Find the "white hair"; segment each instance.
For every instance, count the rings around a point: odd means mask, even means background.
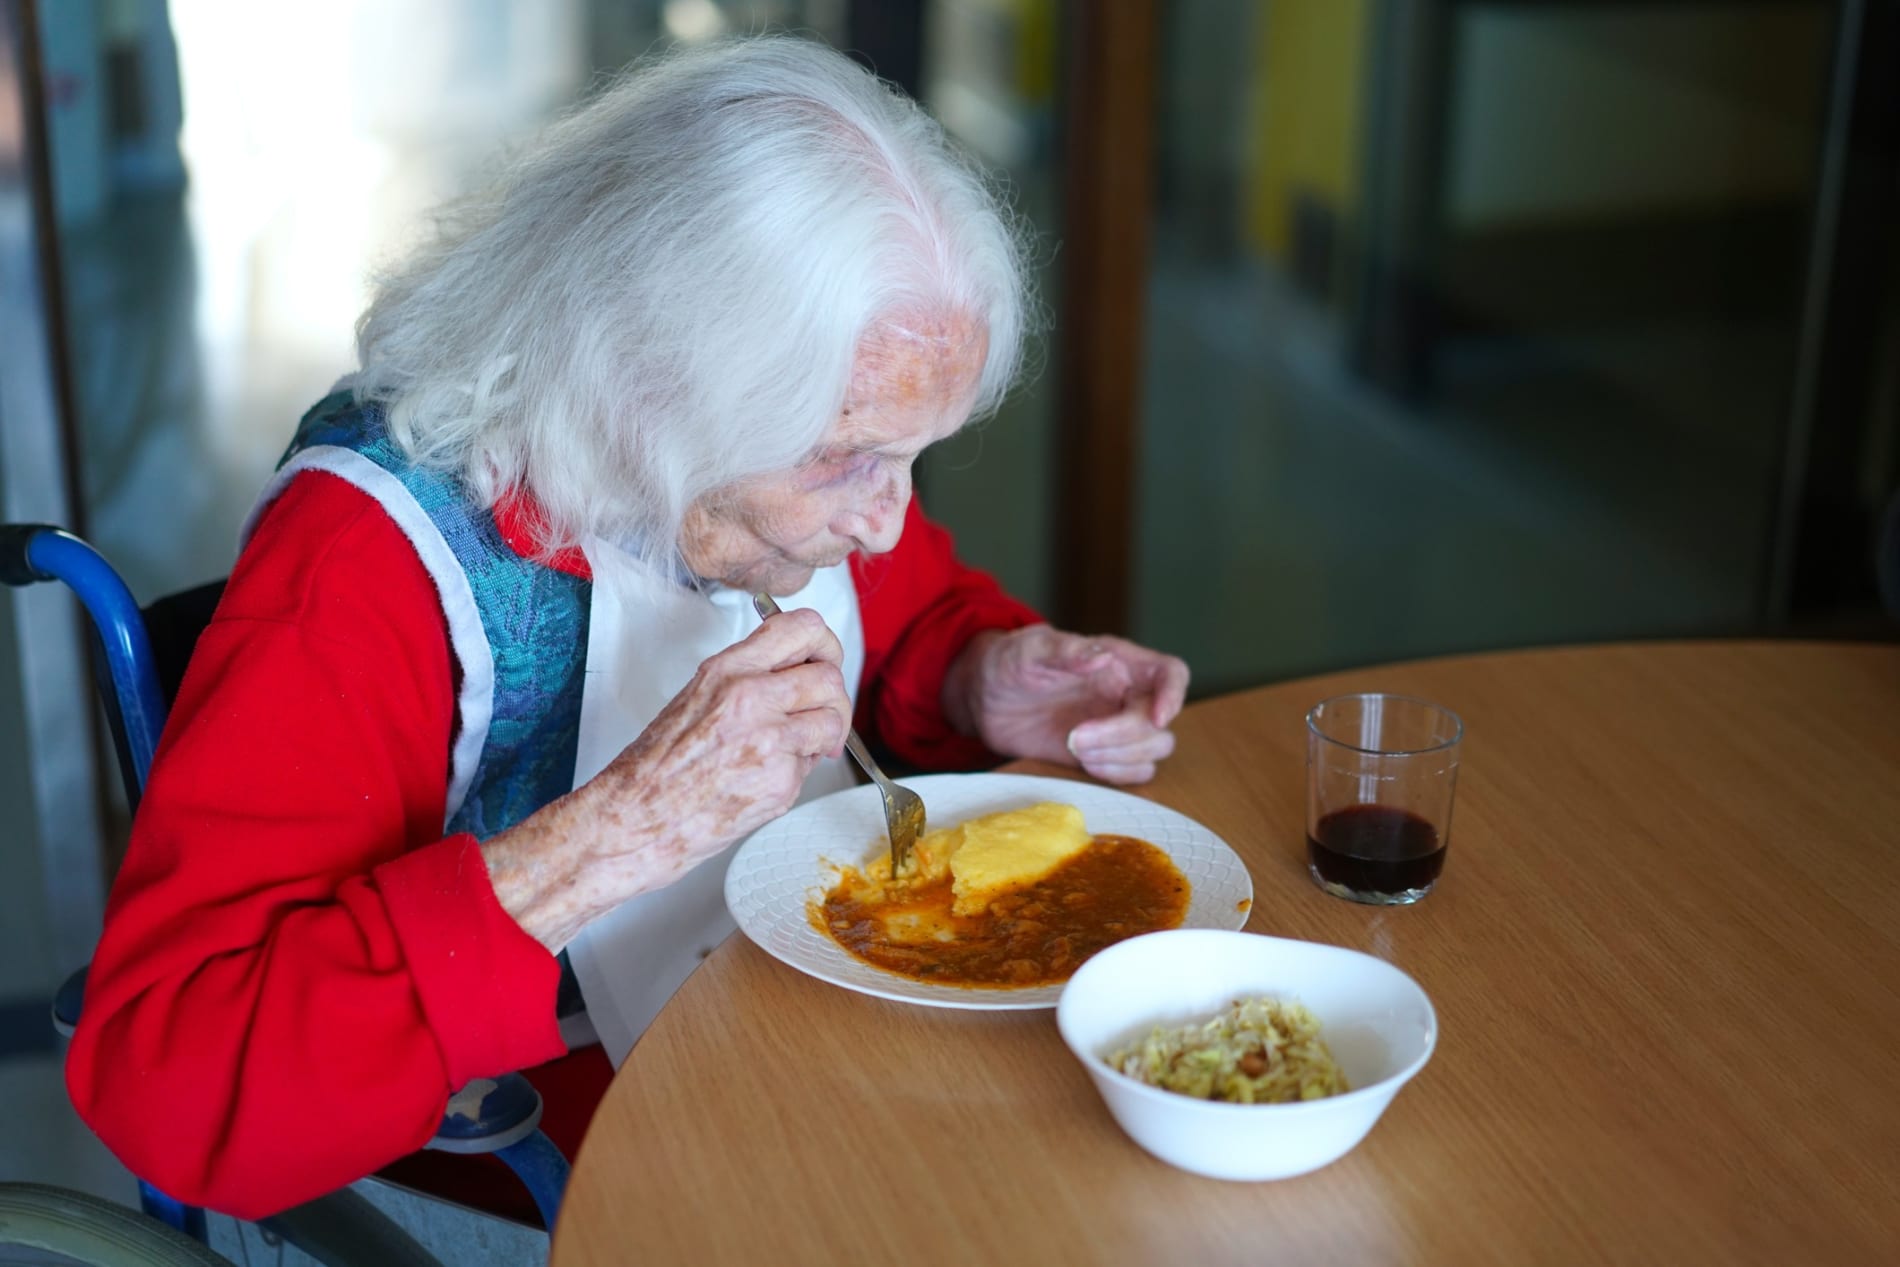
[[[382,401],[393,437],[414,460],[457,472],[484,506],[520,487],[546,512],[548,551],[596,534],[653,561],[672,557],[685,511],[697,498],[748,477],[791,468],[810,455],[843,407],[859,342],[882,323],[901,327],[918,313],[981,320],[989,340],[973,416],[994,411],[1017,374],[1032,317],[1022,227],[986,179],[917,105],[839,53],[807,40],[783,36],[733,40],[669,54],[640,66],[552,128],[486,191],[450,207],[434,240],[381,280],[358,326],[357,399]]]

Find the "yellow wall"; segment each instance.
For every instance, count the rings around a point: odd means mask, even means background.
[[[1253,161],[1248,182],[1247,228],[1250,241],[1270,255],[1285,260],[1290,246],[1290,197],[1299,188],[1326,198],[1340,213],[1350,213],[1356,196],[1369,5],[1366,0],[1264,0],[1261,20],[1256,26],[1256,51]]]

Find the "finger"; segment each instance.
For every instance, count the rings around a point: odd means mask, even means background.
[[[1136,684],[1136,678],[1129,665],[1111,651],[1087,672],[1084,679],[1091,691],[1109,707],[1122,708],[1127,705]]]
[[[1110,783],[1127,785],[1144,783],[1153,780],[1156,770],[1154,763],[1121,764],[1117,763],[1091,764],[1084,763],[1083,770],[1094,777]]]
[[[815,708],[787,715],[778,729],[781,750],[802,757],[834,757],[842,749],[849,719],[841,712],[830,708]]]
[[[811,661],[771,672],[757,678],[766,704],[780,713],[793,713],[820,707],[833,707],[847,713],[850,705],[842,672],[836,664],[820,661]]]
[[[1068,745],[1072,752],[1112,748],[1137,743],[1156,733],[1145,700],[1137,700],[1119,712],[1085,721],[1072,728],[1068,736]]]
[[[813,609],[795,609],[770,617],[744,639],[716,655],[709,664],[715,663],[725,672],[742,674],[774,671],[813,660],[842,665],[842,644]]]
[[[1187,664],[1177,657],[1164,656],[1154,683],[1149,715],[1156,727],[1166,727],[1179,715],[1184,704],[1191,677]]]
[[[1054,642],[1041,658],[1047,665],[1072,672],[1085,673],[1110,663],[1113,655],[1105,640],[1069,632],[1050,630],[1049,635]]]
[[[1139,682],[1149,699],[1148,716],[1156,727],[1165,727],[1178,715],[1184,704],[1191,674],[1184,661],[1119,638],[1103,638],[1102,642],[1128,671],[1132,682]]]
[[[1132,743],[1098,748],[1078,747],[1072,750],[1078,761],[1087,764],[1133,765],[1144,763],[1159,763],[1175,751],[1175,737],[1170,731],[1151,731],[1146,737]]]

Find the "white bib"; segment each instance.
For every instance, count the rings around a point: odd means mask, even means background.
[[[748,594],[714,585],[697,592],[653,573],[610,545],[591,541],[584,550],[595,575],[575,769],[575,786],[592,779],[646,728],[706,659],[748,636],[760,623]],[[590,1020],[616,1068],[660,1009],[710,951],[735,929],[723,902],[724,879],[736,845],[712,857],[667,888],[637,897],[590,923],[567,949]],[[844,646],[843,676],[854,707],[863,667],[864,641],[856,591],[846,563],[817,572],[806,588],[779,602],[784,609],[815,608]],[[853,786],[854,776],[842,757],[821,762],[805,781],[801,801]]]

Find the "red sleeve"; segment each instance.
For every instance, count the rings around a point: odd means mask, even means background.
[[[68,1088],[82,1116],[132,1171],[179,1199],[251,1218],[270,1213],[360,1178],[428,1141],[449,1094],[467,1080],[540,1063],[563,1052],[555,1021],[556,961],[500,908],[472,836],[441,838],[454,701],[448,634],[432,582],[399,529],[368,496],[332,476],[299,475],[264,517],[195,653],[166,729],[111,899],[67,1065]]]
[[[917,499],[912,499],[898,545],[886,555],[853,557],[852,570],[859,594],[866,648],[855,724],[898,758],[922,769],[969,769],[998,761],[979,740],[955,733],[944,719],[941,700],[944,679],[955,657],[975,634],[992,629],[1007,630],[1042,622],[1031,608],[1008,596],[988,574],[958,562],[950,534],[925,516]]]

